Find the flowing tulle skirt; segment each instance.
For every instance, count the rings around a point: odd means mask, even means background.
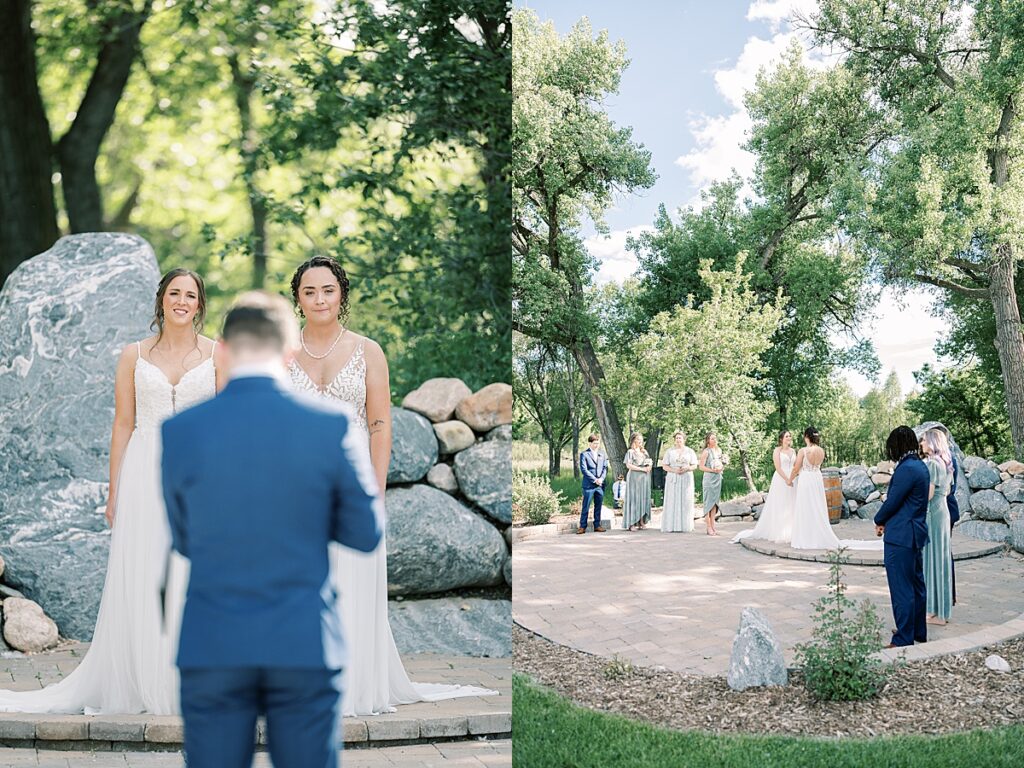
[[[789,542],[792,536],[796,498],[796,485],[790,486],[779,473],[775,471],[762,512],[754,528],[741,531],[731,540],[734,543],[747,538],[763,539],[777,543]]]
[[[0,712],[122,714],[132,713],[174,714],[178,713],[178,677],[173,661],[187,575],[187,562],[177,557],[169,561],[170,532],[162,500],[158,473],[160,452],[159,435],[155,429],[135,430],[128,443],[121,466],[116,511],[105,580],[93,638],[85,657],[66,678],[41,690],[22,692],[0,691]],[[161,587],[168,564],[167,601],[168,609],[166,619],[162,614],[160,601]]]
[[[813,470],[799,473],[796,483],[797,489],[791,546],[795,549],[816,549],[833,550],[841,547],[849,549],[883,551],[884,542],[881,538],[871,540],[853,539],[838,539],[831,528],[821,472]]]

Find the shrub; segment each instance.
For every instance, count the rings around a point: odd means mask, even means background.
[[[883,647],[880,638],[884,628],[873,606],[866,598],[859,607],[845,594],[847,586],[843,583],[842,564],[846,561],[845,548],[830,554],[829,595],[821,598],[815,606],[813,638],[811,642],[796,646],[796,662],[802,669],[806,688],[816,699],[846,701],[863,700],[877,695],[885,684],[889,672],[881,661],[870,656]]]
[[[514,472],[513,477],[513,522],[525,522],[530,525],[538,525],[547,523],[552,516],[559,513],[562,500],[560,493],[553,491],[548,482],[542,477],[522,472]]]

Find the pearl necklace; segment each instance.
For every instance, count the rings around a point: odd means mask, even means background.
[[[309,350],[304,339],[304,328],[300,333],[300,341],[303,349],[308,356],[313,359],[320,360],[326,358],[331,354],[346,331],[346,328],[342,327],[338,335],[328,350],[323,355],[316,355]]]

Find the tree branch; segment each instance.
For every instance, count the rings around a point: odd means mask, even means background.
[[[985,288],[973,288],[961,285],[952,281],[926,274],[916,273],[911,278],[917,281],[953,291],[965,297],[974,298],[985,299],[989,298],[989,291]]]

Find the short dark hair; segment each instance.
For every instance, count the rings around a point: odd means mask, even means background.
[[[919,445],[919,441],[913,429],[905,425],[901,425],[894,429],[887,438],[886,445],[886,453],[889,459],[895,462],[900,460],[905,454],[918,451]]]
[[[223,341],[230,346],[251,346],[272,348],[278,351],[283,351],[297,347],[297,325],[287,301],[281,296],[260,291],[250,291],[241,296],[225,317],[222,332]]]
[[[589,435],[588,439],[588,443],[593,442],[596,440],[600,440],[600,435],[596,433],[593,433]]]

